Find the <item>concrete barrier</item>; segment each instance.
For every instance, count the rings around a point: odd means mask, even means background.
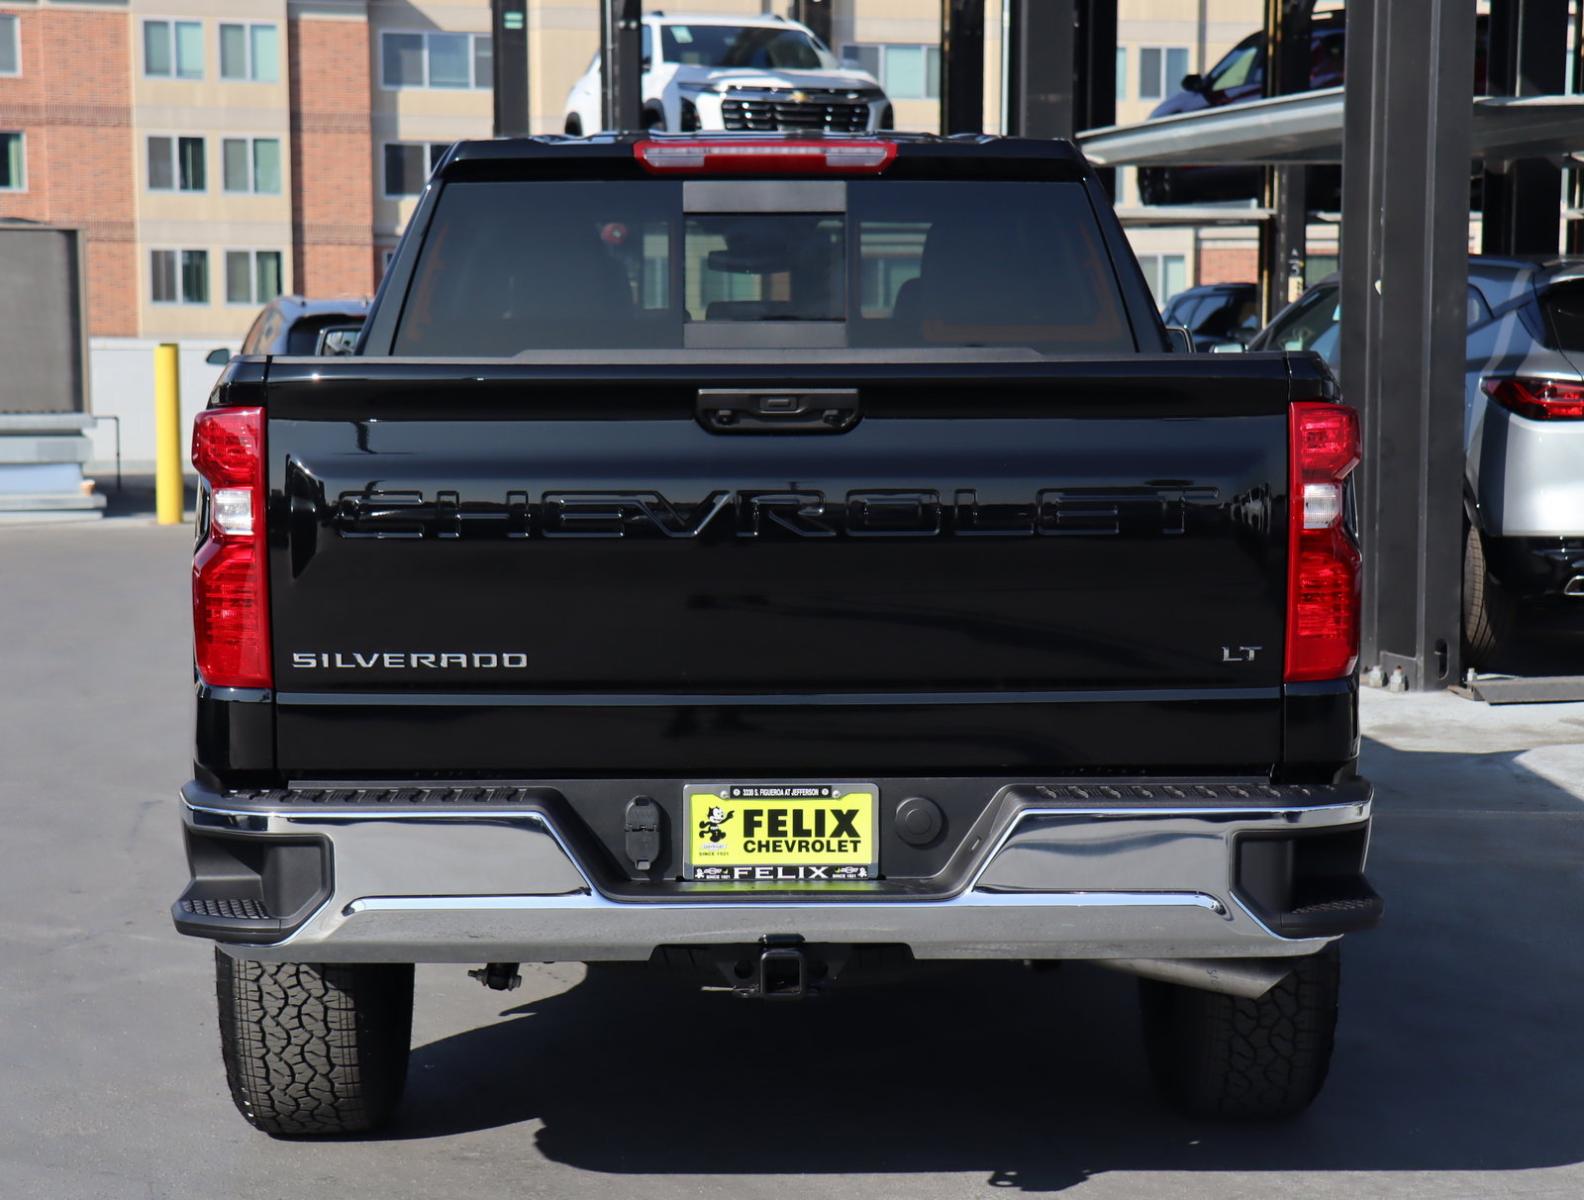
[[[92,338],[90,344],[91,405],[94,415],[115,415],[121,422],[123,469],[129,475],[153,475],[155,467],[154,351],[159,342],[151,339]],[[205,363],[209,351],[222,347],[235,354],[241,339],[180,340],[180,438],[184,474],[191,476],[190,452],[192,416],[202,409],[222,368]],[[102,491],[113,480],[115,464],[114,428],[110,422],[100,422],[92,429],[88,473],[99,480]]]
[[[0,412],[0,521],[99,518],[106,497],[85,491],[82,464],[89,454],[88,419],[78,414],[63,413],[17,414]]]

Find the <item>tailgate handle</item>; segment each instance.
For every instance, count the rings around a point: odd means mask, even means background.
[[[701,388],[698,393],[697,417],[705,429],[714,433],[843,433],[854,427],[862,416],[857,389],[723,389]]]

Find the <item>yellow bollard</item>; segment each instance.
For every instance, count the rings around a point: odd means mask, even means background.
[[[160,525],[180,524],[183,516],[183,482],[180,434],[179,369],[178,346],[174,343],[161,343],[155,349],[155,427],[157,520]]]

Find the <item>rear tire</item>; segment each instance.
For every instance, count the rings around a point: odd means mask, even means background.
[[[1259,1000],[1250,1000],[1152,980],[1140,981],[1147,1054],[1157,1086],[1167,1101],[1189,1116],[1229,1119],[1275,1119],[1296,1116],[1316,1098],[1326,1080],[1334,1043],[1340,977],[1338,948],[1334,944],[1314,955],[1293,961],[1293,973]]]
[[[564,131],[567,136],[578,137],[583,136],[583,131],[581,119],[578,115],[568,115],[565,121],[564,127]]]
[[[326,965],[238,961],[216,948],[216,982],[222,1054],[233,1101],[248,1123],[272,1135],[333,1135],[374,1131],[388,1123],[398,1106],[404,1086],[410,1047],[414,971],[412,965]]]
[[[1490,573],[1480,532],[1471,525],[1467,528],[1463,566],[1463,586],[1462,609],[1465,659],[1467,664],[1479,668],[1490,668],[1511,644],[1516,622],[1516,601]]]

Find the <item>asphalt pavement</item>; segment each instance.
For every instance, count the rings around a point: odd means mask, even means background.
[[[1365,695],[1365,769],[1379,787],[1371,876],[1389,904],[1385,926],[1346,945],[1341,1035],[1330,1082],[1314,1109],[1295,1123],[1243,1127],[1183,1121],[1154,1102],[1142,1059],[1132,981],[1079,967],[1044,974],[1004,964],[946,971],[794,1006],[755,1005],[694,991],[630,968],[527,967],[521,991],[489,993],[455,967],[419,968],[411,1079],[397,1127],[383,1138],[276,1142],[244,1125],[227,1096],[218,1052],[210,948],[172,933],[166,909],[184,881],[175,792],[188,773],[191,703],[187,582],[191,532],[124,518],[91,525],[0,529],[0,1200],[544,1197],[958,1197],[1010,1191],[1096,1197],[1570,1197],[1584,1192],[1584,704],[1493,709],[1451,696]]]

